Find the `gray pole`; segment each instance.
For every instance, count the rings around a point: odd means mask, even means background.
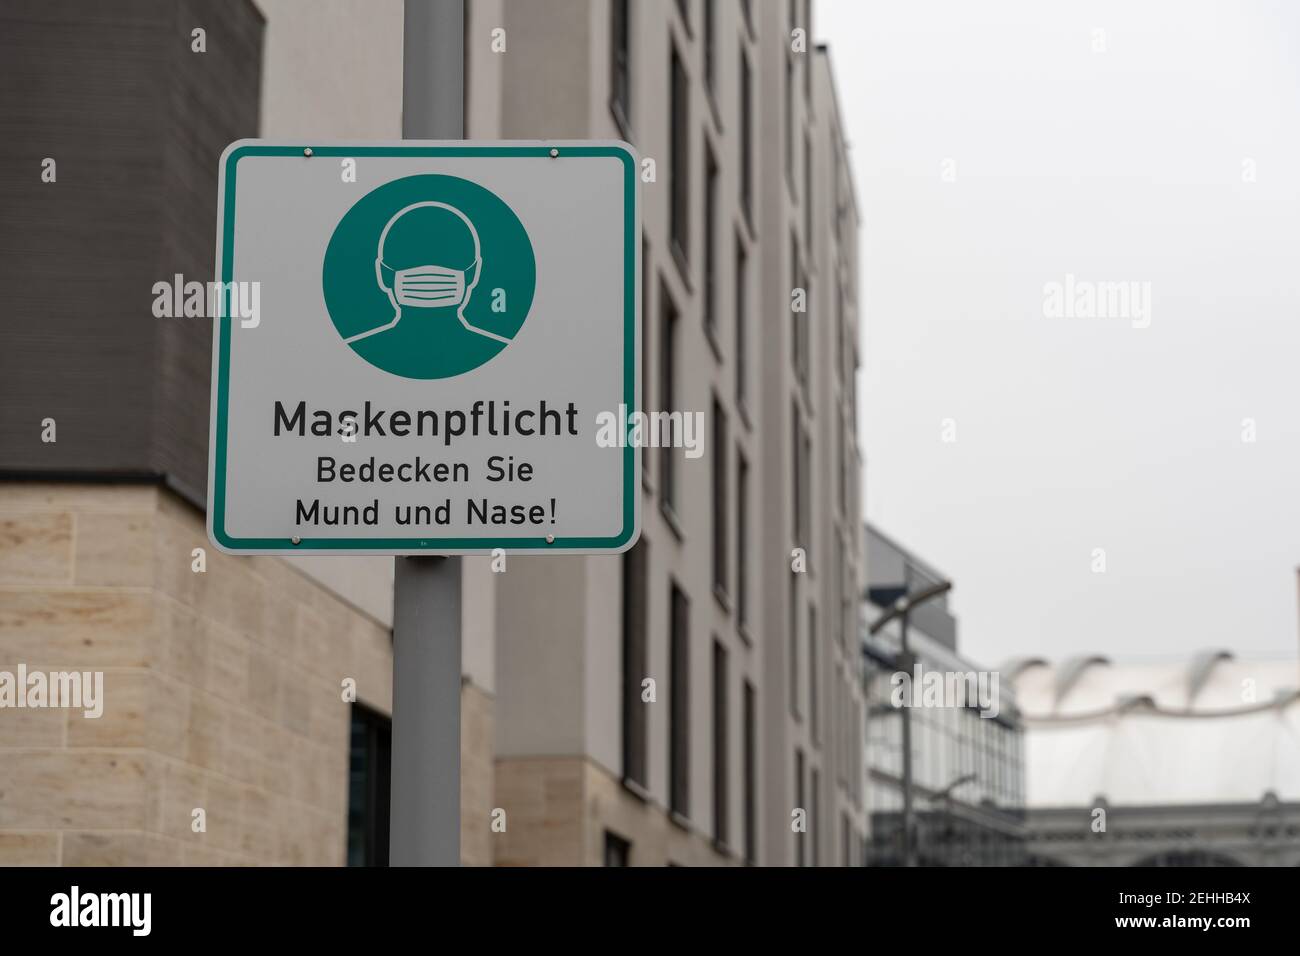
[[[393,726],[391,771],[390,866],[460,865],[461,560],[457,558],[397,557],[395,572],[393,695]]]
[[[911,708],[910,692],[904,699],[901,713],[903,760],[902,771],[903,807],[902,816],[903,838],[903,866],[915,867],[915,843],[913,829],[913,778]],[[909,608],[901,615],[901,635],[900,646],[903,665],[913,672],[908,675],[908,688],[915,675],[908,642]],[[906,596],[910,585],[909,569],[905,567],[904,576],[904,592]]]
[[[460,728],[462,656],[461,613],[461,558],[398,557],[395,567],[393,658],[393,728],[391,761],[390,866],[460,865]],[[464,0],[405,0],[402,137],[408,139],[461,139],[464,135]]]
[[[911,582],[911,567],[905,563],[902,596],[895,601],[893,608],[878,618],[869,628],[869,633],[875,635],[895,618],[901,618],[900,650],[896,660],[898,668],[909,675],[908,687],[911,688],[915,670],[909,645],[909,620],[911,608],[952,590],[952,581],[944,581],[925,587],[914,593],[909,593]],[[902,785],[903,807],[901,833],[902,862],[904,866],[916,866],[916,843],[913,825],[913,778],[911,706],[910,692],[904,698],[901,715],[902,747]]]
[[[403,83],[403,139],[464,139],[464,0],[405,0],[404,16]]]

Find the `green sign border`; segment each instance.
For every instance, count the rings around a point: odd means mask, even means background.
[[[635,450],[629,441],[623,449],[623,530],[613,537],[557,537],[549,544],[544,536],[525,537],[417,538],[301,538],[296,546],[290,538],[233,538],[225,530],[231,320],[228,307],[219,320],[215,430],[209,494],[209,533],[215,543],[229,552],[311,552],[323,550],[438,554],[447,550],[489,551],[495,548],[519,551],[622,551],[638,538]],[[623,402],[628,409],[636,409],[635,378],[637,372],[636,309],[639,298],[637,287],[637,201],[635,156],[627,145],[575,145],[562,143],[533,145],[399,146],[311,146],[311,156],[355,157],[374,156],[424,157],[459,156],[552,158],[552,149],[558,149],[560,157],[613,157],[624,165],[624,311]],[[222,283],[232,282],[237,164],[241,158],[253,156],[305,157],[306,146],[272,145],[240,145],[226,155],[221,202]]]

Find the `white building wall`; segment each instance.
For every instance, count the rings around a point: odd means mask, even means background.
[[[649,546],[646,674],[656,680],[658,700],[647,706],[647,797],[651,811],[664,815],[669,803],[669,593],[675,580],[690,599],[690,801],[680,827],[708,842],[714,833],[712,657],[715,638],[728,653],[728,855],[736,859],[744,840],[743,681],[758,691],[758,861],[767,864],[792,863],[793,753],[797,745],[821,775],[817,858],[824,864],[840,861],[840,814],[847,811],[860,832],[862,787],[838,789],[837,778],[861,746],[860,732],[842,726],[851,710],[831,706],[833,664],[841,663],[843,699],[861,704],[853,679],[857,651],[831,656],[836,619],[825,554],[817,553],[801,588],[799,653],[806,655],[807,606],[817,606],[821,646],[819,692],[822,734],[814,746],[807,721],[789,717],[785,591],[790,573],[790,451],[789,232],[803,229],[799,194],[785,186],[781,110],[788,11],[783,2],[754,2],[752,31],[738,3],[714,3],[716,48],[713,95],[704,86],[704,4],[691,0],[688,21],[672,1],[631,3],[631,112],[625,131],[610,110],[610,2],[489,0],[471,5],[468,29],[469,130],[482,138],[625,138],[656,167],[655,181],[641,184],[645,244],[643,334],[646,409],[664,409],[659,391],[661,318],[666,295],[678,311],[675,409],[705,415],[705,455],[689,461],[677,449],[678,495],[671,516],[662,506],[659,449],[647,449],[643,505],[644,537]],[[621,558],[513,558],[498,583],[497,759],[571,755],[590,761],[616,782],[622,775]],[[683,262],[670,251],[670,62],[674,47],[682,58],[690,86],[689,253]],[[711,407],[716,395],[727,420],[728,589],[720,600],[713,589]],[[706,143],[719,163],[716,215],[716,336],[706,334],[703,263]],[[733,246],[738,235],[748,252],[747,325],[748,408],[743,414],[736,401]],[[825,516],[835,444],[812,416],[814,548],[828,550],[835,521]],[[740,205],[740,50],[747,50],[753,74],[753,220],[747,222]],[[750,468],[747,634],[737,624],[736,481],[738,448]],[[829,145],[818,142],[831,124],[830,74],[807,86],[803,77],[817,56],[811,49],[797,63],[796,123],[807,123],[807,96],[826,101],[826,122],[813,125],[815,163],[830,168]],[[812,329],[814,407],[832,403],[818,391],[833,380],[825,329]],[[852,447],[847,575],[860,581],[856,445]],[[492,29],[505,29],[506,53],[492,53]],[[829,239],[812,244],[815,257],[831,253]],[[823,323],[831,313],[825,306],[812,319]],[[794,158],[802,163],[802,132]],[[806,659],[798,667],[806,687]]]

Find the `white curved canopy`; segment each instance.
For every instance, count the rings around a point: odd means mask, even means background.
[[[1102,796],[1112,804],[1255,803],[1271,792],[1284,801],[1300,801],[1300,666],[1297,661],[1241,661],[1214,650],[1172,662],[1123,664],[1092,657],[1082,668],[1079,659],[1021,670],[1012,680],[1025,725],[1026,792],[1029,806],[1088,806]]]

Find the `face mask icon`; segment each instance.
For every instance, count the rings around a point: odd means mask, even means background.
[[[438,308],[459,305],[465,297],[466,287],[464,271],[437,266],[429,265],[394,271],[393,292],[398,305],[422,308]]]
[[[379,236],[374,264],[376,282],[393,306],[393,318],[387,323],[345,339],[349,344],[393,328],[400,322],[433,320],[452,316],[468,331],[504,342],[508,339],[470,324],[463,315],[482,271],[481,247],[478,233],[473,223],[462,211],[447,203],[424,201],[406,206],[390,217]]]

